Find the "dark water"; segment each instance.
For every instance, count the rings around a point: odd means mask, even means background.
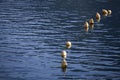
[[[120,11],[119,0],[0,0],[0,80],[120,80]],[[94,29],[86,33],[83,27],[84,22],[92,17],[94,18],[96,12],[101,12],[102,9],[110,9],[113,11],[112,15],[105,17],[102,16],[100,23],[95,22]],[[68,66],[66,73],[62,72],[61,67],[61,63],[62,59],[60,55],[61,51],[64,50],[65,44],[68,39],[72,42],[72,48],[67,50],[68,54],[67,60]]]

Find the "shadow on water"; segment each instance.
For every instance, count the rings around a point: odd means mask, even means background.
[[[71,0],[14,0],[0,0],[0,80],[58,80],[99,80],[97,79],[104,80],[119,80],[120,78],[120,26],[119,28],[120,20],[119,16],[120,14],[119,0],[75,0],[77,1]],[[95,19],[96,12],[99,12],[101,15],[101,9],[110,9],[113,11],[112,15],[105,17],[102,16],[100,22],[95,21],[94,28],[92,25],[87,34],[84,30],[83,23],[93,17]],[[67,59],[68,67],[63,69],[61,67],[61,58],[60,53],[65,47],[65,42],[69,40],[72,42],[72,47],[66,50],[68,54]]]

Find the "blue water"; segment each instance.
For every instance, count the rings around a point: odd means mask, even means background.
[[[120,15],[120,9],[119,5],[120,1],[118,0],[0,0],[0,80],[120,80]],[[112,9],[112,15],[106,17],[102,16],[100,22],[95,22],[93,30],[90,29],[88,32],[85,32],[83,25],[85,21],[86,21],[93,17],[95,19],[96,12],[99,12],[101,15],[101,9]],[[61,64],[62,60],[61,56],[61,51],[65,49],[65,44],[68,40],[72,42],[72,48],[66,50],[68,54],[67,59],[68,66],[66,71],[64,73],[61,69]]]

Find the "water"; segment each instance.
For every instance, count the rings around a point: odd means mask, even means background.
[[[120,14],[119,0],[0,0],[0,80],[120,80],[120,26],[119,28],[120,20],[119,16]],[[113,11],[112,15],[105,17],[102,16],[101,20],[98,24],[96,21],[92,31],[86,32],[83,27],[84,22],[95,16],[96,12],[102,13],[101,12],[102,9],[110,9]],[[62,72],[61,65],[62,59],[60,55],[61,51],[65,49],[65,44],[68,40],[72,42],[72,48],[66,50],[68,54],[67,60],[68,66],[66,72]]]

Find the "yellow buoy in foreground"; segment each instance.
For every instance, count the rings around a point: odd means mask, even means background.
[[[67,55],[67,53],[64,49],[61,53],[62,58],[66,59]]]
[[[72,45],[70,41],[67,41],[66,44],[66,48],[71,48],[71,44]]]
[[[105,17],[106,16],[108,15],[108,11],[106,9],[102,9],[102,13]]]
[[[89,29],[89,25],[87,21],[84,23],[85,32],[86,31],[87,33]]]

